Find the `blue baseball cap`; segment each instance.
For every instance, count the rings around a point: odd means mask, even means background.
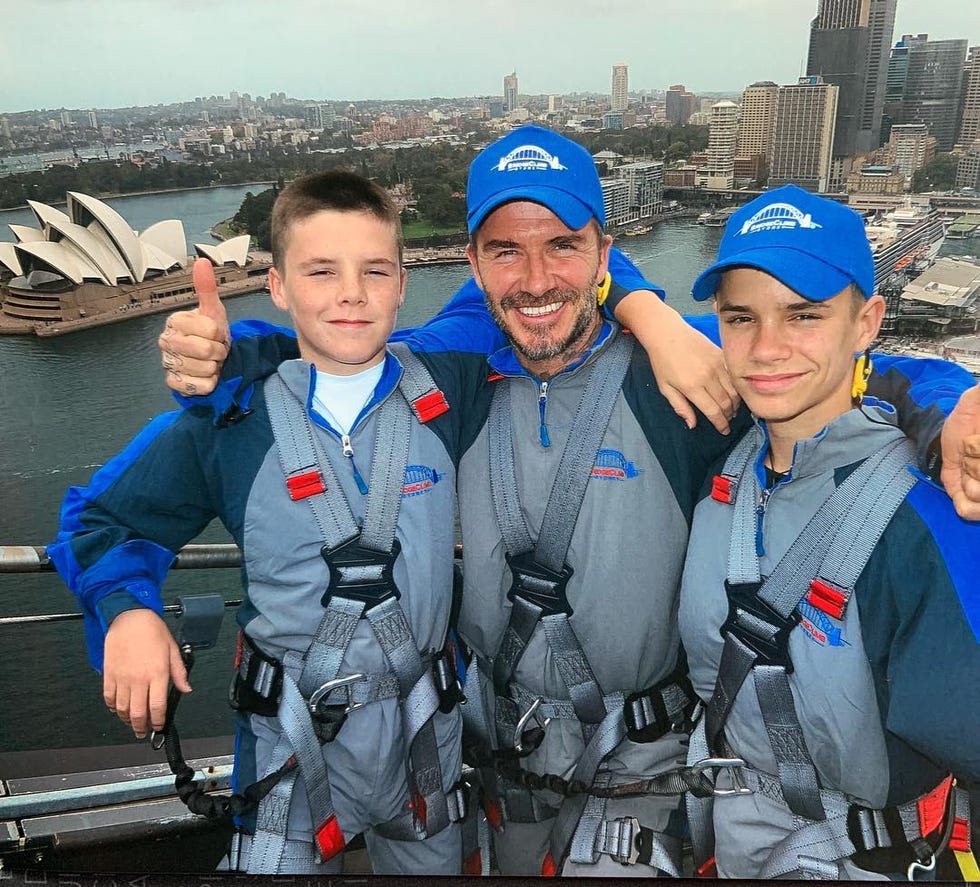
[[[601,227],[605,225],[604,201],[598,174],[593,159],[586,149],[554,131],[534,125],[524,125],[484,148],[471,163],[466,191],[468,232],[472,235],[491,212],[504,203],[516,200],[525,200],[543,205],[560,218],[570,229],[579,230],[595,217]]]
[[[692,291],[695,300],[702,301],[715,295],[724,271],[738,267],[762,270],[810,301],[822,301],[832,298],[853,283],[859,287],[866,299],[874,293],[874,264],[862,217],[852,209],[833,200],[819,196],[793,185],[786,185],[763,194],[740,208],[730,216],[718,251],[718,259],[696,279]]]

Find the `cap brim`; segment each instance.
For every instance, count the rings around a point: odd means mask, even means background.
[[[765,272],[810,301],[825,301],[837,295],[854,282],[851,276],[812,256],[793,249],[778,247],[768,247],[735,253],[712,265],[698,276],[692,288],[692,296],[697,301],[704,301],[714,296],[719,286],[722,273],[733,268],[746,267]]]
[[[468,214],[467,220],[469,233],[473,234],[490,213],[505,203],[521,200],[537,203],[544,206],[556,215],[568,227],[573,230],[579,230],[595,217],[587,205],[570,193],[554,188],[539,186],[524,186],[496,192],[479,206]]]

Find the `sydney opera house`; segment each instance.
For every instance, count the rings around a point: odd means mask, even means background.
[[[179,220],[160,221],[141,232],[134,231],[122,216],[106,203],[77,191],[67,193],[67,212],[36,201],[27,201],[39,226],[9,225],[16,242],[0,242],[0,333],[29,333],[55,335],[159,311],[169,310],[194,301],[184,228]],[[269,263],[249,256],[249,235],[242,235],[218,244],[194,244],[197,255],[212,260],[222,297],[264,289]]]

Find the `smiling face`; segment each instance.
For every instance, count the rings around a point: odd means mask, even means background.
[[[584,351],[596,336],[601,323],[596,300],[596,286],[606,275],[610,237],[602,235],[595,221],[578,230],[569,229],[556,215],[540,204],[517,200],[500,207],[490,214],[477,230],[467,252],[475,277],[484,293],[490,313],[511,342],[522,365],[539,378],[550,378]]]
[[[737,268],[724,272],[716,297],[724,356],[738,392],[753,414],[767,422],[771,435],[794,441],[813,436],[832,420],[852,408],[851,387],[856,354],[864,351],[875,337],[883,315],[884,301],[878,296],[858,302],[849,288],[824,302],[809,301],[768,274],[755,269]]]
[[[400,264],[397,235],[392,225],[366,211],[322,210],[292,223],[280,268],[269,269],[270,293],[275,306],[290,313],[295,327],[301,356],[322,371],[337,375],[351,375],[380,363],[403,299],[406,275]]]

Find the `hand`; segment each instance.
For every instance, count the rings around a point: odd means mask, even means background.
[[[209,394],[216,388],[222,365],[227,356],[230,345],[230,332],[225,309],[219,298],[212,263],[207,259],[199,258],[193,264],[193,285],[198,298],[198,307],[192,310],[176,312],[168,318],[163,332],[158,341],[168,386],[177,393],[188,396]]]
[[[169,681],[184,694],[192,689],[174,637],[162,619],[153,611],[146,609],[122,611],[112,622],[106,635],[104,649],[103,690],[105,703],[123,722],[131,726],[138,740],[144,738],[150,726],[155,730],[162,730],[165,722]]]
[[[941,473],[941,479],[954,504],[957,512],[963,519],[980,520],[980,383],[964,393],[956,407],[945,423],[941,437],[943,466]]]
[[[636,290],[623,298],[616,309],[616,316],[636,337],[648,354],[660,391],[689,428],[696,427],[695,407],[703,413],[720,433],[726,434],[730,431],[729,420],[734,417],[740,402],[723,359],[721,349],[692,327],[674,310],[648,292]]]

